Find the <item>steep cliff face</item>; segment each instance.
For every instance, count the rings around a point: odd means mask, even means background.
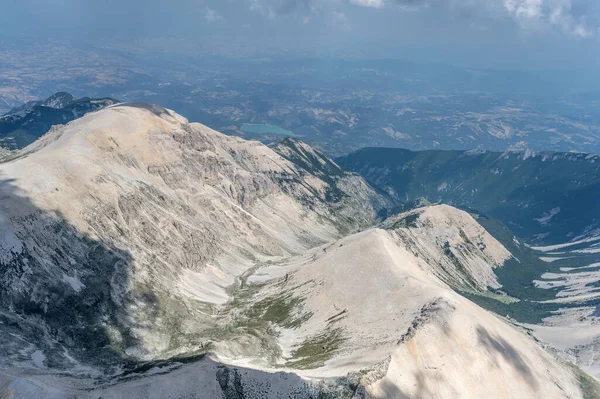
[[[420,208],[394,216],[386,220],[381,226],[390,230],[401,246],[408,249],[419,258],[422,266],[455,289],[484,291],[490,288],[501,288],[493,269],[502,267],[507,260],[512,257],[511,253],[466,212],[446,205],[437,205]]]
[[[360,221],[360,215],[364,213],[370,214],[372,209],[376,209],[382,215],[398,203],[386,193],[371,186],[359,175],[348,171],[342,168],[321,152],[296,139],[288,137],[280,141],[269,145],[270,148],[295,165],[300,177],[314,176],[328,184],[323,192],[314,192],[319,197],[329,203],[340,218],[346,218],[351,221],[358,218]],[[372,216],[363,220],[361,227],[369,226],[372,221]]]

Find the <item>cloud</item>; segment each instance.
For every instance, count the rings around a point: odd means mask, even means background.
[[[349,3],[354,4],[359,6],[370,7],[379,8],[384,6],[384,0],[349,0]]]
[[[325,2],[330,0],[320,0],[322,1],[314,0],[250,0],[250,10],[258,12],[268,18],[274,18],[280,15],[289,14],[293,12],[300,12],[306,15],[312,14],[318,11],[320,3]]]
[[[542,15],[542,10],[543,0],[504,0],[504,6],[507,11],[513,15],[518,18],[538,18]]]
[[[573,11],[573,5],[572,0],[503,0],[505,10],[523,26],[527,27],[531,24],[543,24],[557,27],[563,31],[574,36],[585,37],[593,35],[591,29],[587,27],[584,15],[575,15]]]
[[[346,15],[342,12],[339,12],[335,11],[332,13],[332,17],[331,21],[332,25],[342,30],[347,31],[351,31],[352,27],[349,20]]]
[[[214,23],[222,19],[221,15],[215,10],[210,8],[206,7],[205,14],[205,20],[209,23]]]
[[[413,11],[428,8],[440,8],[450,12],[457,12],[461,15],[472,18],[485,12],[499,16],[507,16],[513,19],[523,29],[536,29],[543,26],[556,28],[571,35],[581,37],[591,36],[594,32],[587,24],[587,16],[574,12],[573,1],[583,1],[580,0],[439,0],[250,0],[250,9],[257,11],[270,18],[274,18],[279,15],[300,12],[305,16],[317,14],[324,5],[335,6],[351,5],[378,9],[391,8]],[[478,21],[470,21],[471,25],[479,26]]]

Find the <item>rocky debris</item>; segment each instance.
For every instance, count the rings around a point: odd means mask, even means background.
[[[242,384],[241,377],[237,369],[232,369],[225,366],[222,366],[217,370],[216,377],[222,392],[222,399],[246,399],[243,388]]]
[[[0,147],[0,162],[2,162],[8,158],[13,154],[13,151],[10,150],[5,148]]]
[[[406,333],[401,336],[397,343],[399,345],[403,344],[412,338],[420,327],[428,322],[435,313],[441,310],[444,305],[453,309],[452,305],[446,302],[442,298],[438,298],[422,307],[419,312],[415,317],[409,327]]]

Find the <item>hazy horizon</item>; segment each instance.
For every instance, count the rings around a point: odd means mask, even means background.
[[[16,42],[18,38],[70,40],[83,46],[92,45],[139,47],[175,53],[177,46],[190,53],[208,51],[227,57],[235,57],[241,54],[256,57],[266,54],[270,56],[311,57],[341,56],[363,58],[392,58],[410,61],[447,64],[470,68],[556,70],[595,70],[600,64],[598,32],[600,12],[600,5],[590,0],[379,0],[281,0],[198,1],[183,0],[173,4],[152,0],[86,2],[75,0],[2,0],[2,12],[0,16],[0,38],[7,43]]]

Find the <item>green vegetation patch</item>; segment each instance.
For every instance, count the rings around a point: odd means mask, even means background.
[[[467,291],[457,290],[458,293],[480,306],[501,316],[508,316],[519,322],[534,324],[538,324],[542,322],[544,318],[552,316],[553,312],[558,310],[559,306],[554,303],[544,303],[521,300],[517,302],[510,302],[496,298],[487,294],[475,293]]]
[[[274,293],[264,297],[258,296],[261,290],[267,284],[253,284],[247,285],[245,279],[252,273],[248,273],[241,277],[240,284],[229,289],[233,299],[225,308],[221,310],[222,318],[230,320],[226,325],[218,326],[204,333],[217,342],[232,342],[251,337],[253,344],[258,346],[263,353],[263,357],[275,362],[281,357],[281,349],[277,343],[278,327],[292,329],[297,328],[313,316],[312,312],[303,312],[304,298],[298,297],[291,294],[302,285],[297,285],[289,288],[287,293]]]
[[[600,399],[600,384],[592,377],[583,371],[578,367],[570,363],[572,369],[579,381],[580,386],[584,399]]]
[[[536,301],[542,301],[555,299],[558,289],[544,289],[536,287],[532,281],[539,280],[542,274],[551,271],[552,265],[542,261],[538,258],[537,254],[523,244],[519,244],[515,242],[515,238],[511,231],[499,220],[481,214],[477,220],[480,224],[510,252],[514,257],[507,260],[503,266],[494,270],[499,282],[502,286],[502,290],[510,296],[523,300]]]
[[[506,304],[510,304],[515,303],[520,301],[520,299],[507,295],[504,291],[488,288],[488,291],[478,291],[465,289],[464,292],[492,299],[500,302]]]
[[[268,297],[257,302],[250,307],[247,313],[248,317],[252,319],[258,319],[278,325],[285,328],[297,328],[314,315],[311,312],[303,313],[299,311],[305,300],[302,298],[294,297],[290,294],[278,297]]]
[[[399,217],[391,224],[390,229],[410,228],[414,228],[418,227],[417,222],[420,216],[420,213],[416,212],[402,217]]]
[[[347,339],[343,337],[341,328],[326,330],[319,334],[305,340],[297,349],[292,352],[292,357],[294,360],[288,362],[286,366],[302,369],[309,369],[323,366],[327,360],[331,359],[339,348],[342,343]]]

